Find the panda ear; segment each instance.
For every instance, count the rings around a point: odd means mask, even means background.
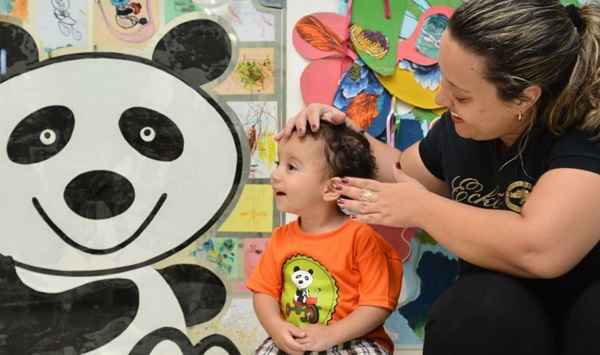
[[[26,30],[19,26],[5,22],[0,22],[0,82],[13,75],[26,71],[30,65],[39,62],[38,52],[38,48],[33,38]]]
[[[174,70],[187,82],[194,87],[198,87],[215,79],[224,73],[231,61],[232,53],[232,43],[229,35],[221,25],[209,19],[196,19],[177,25],[158,41],[152,57],[153,61]]]
[[[308,272],[312,275],[313,274],[313,270],[311,269],[309,269]]]
[[[296,272],[300,270],[299,266],[295,266],[293,269],[293,272]]]

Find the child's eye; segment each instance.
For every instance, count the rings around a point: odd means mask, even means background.
[[[288,164],[288,170],[296,170],[296,167],[294,165],[290,164]]]

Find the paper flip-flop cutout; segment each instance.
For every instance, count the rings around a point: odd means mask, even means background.
[[[350,30],[350,35],[351,41],[362,60],[372,69],[377,73],[381,75],[392,75],[396,68],[398,39],[403,19],[403,15],[408,5],[406,0],[352,0],[352,24]]]
[[[357,56],[349,47],[349,36],[348,31],[349,17],[333,13],[315,13],[301,18],[294,27],[292,38],[294,47],[301,56],[312,61],[304,70],[300,79],[300,85],[303,98],[306,104],[317,103],[332,104],[342,75],[349,69]]]
[[[403,61],[398,65],[394,74],[390,76],[384,76],[378,75],[378,78],[381,83],[392,95],[409,104],[424,109],[438,109],[442,107],[435,102],[435,97],[439,91],[439,84],[441,77],[438,64],[427,67],[414,64],[407,61]]]
[[[454,10],[453,8],[445,6],[433,6],[421,14],[415,29],[409,38],[398,43],[397,56],[398,60],[405,59],[417,64],[427,66],[436,64],[438,60],[439,50],[439,44],[442,34],[448,25],[448,21]]]
[[[304,70],[300,79],[300,87],[303,99],[306,104],[315,103],[319,103],[331,105],[332,104],[342,76],[352,65],[352,60],[349,58],[329,58],[325,59],[321,59],[311,62]]]
[[[384,134],[385,130],[387,117],[392,107],[392,97],[379,82],[372,71],[358,57],[350,69],[345,73],[340,82],[333,102],[334,106],[348,115],[359,128],[363,129],[367,129],[372,136],[377,137]]]
[[[315,13],[303,17],[297,22],[293,29],[292,38],[293,44],[300,55],[307,59],[312,60],[330,57],[339,57],[348,56],[353,59],[356,55],[348,46],[349,35],[348,30],[349,21],[347,17],[334,13]]]

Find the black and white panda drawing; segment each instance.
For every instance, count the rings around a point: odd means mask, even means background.
[[[186,335],[186,328],[209,321],[222,311],[228,296],[223,282],[211,271],[198,265],[182,264],[156,270],[151,265],[179,251],[220,222],[238,199],[248,166],[248,150],[239,123],[198,86],[224,74],[232,58],[232,44],[226,31],[215,20],[198,19],[179,24],[157,42],[152,60],[116,53],[81,53],[38,61],[38,46],[26,29],[0,21],[0,46],[7,55],[5,75],[0,77],[0,213],[0,354],[66,354],[195,355],[219,348],[229,354],[240,354],[233,342],[221,334],[209,334],[193,345]]]
[[[291,277],[294,284],[296,288],[296,292],[294,296],[294,301],[301,304],[306,304],[310,295],[308,289],[313,282],[313,269],[303,270],[298,266],[295,266]]]

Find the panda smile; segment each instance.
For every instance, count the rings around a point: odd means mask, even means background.
[[[99,255],[110,254],[126,247],[139,237],[146,228],[152,221],[164,203],[167,197],[167,193],[163,193],[158,200],[149,214],[134,233],[128,238],[119,244],[113,247],[104,249],[96,249],[87,247],[76,242],[72,239],[57,226],[47,214],[36,197],[32,198],[32,202],[35,208],[45,222],[55,233],[59,237],[66,243],[75,248],[89,254]]]

